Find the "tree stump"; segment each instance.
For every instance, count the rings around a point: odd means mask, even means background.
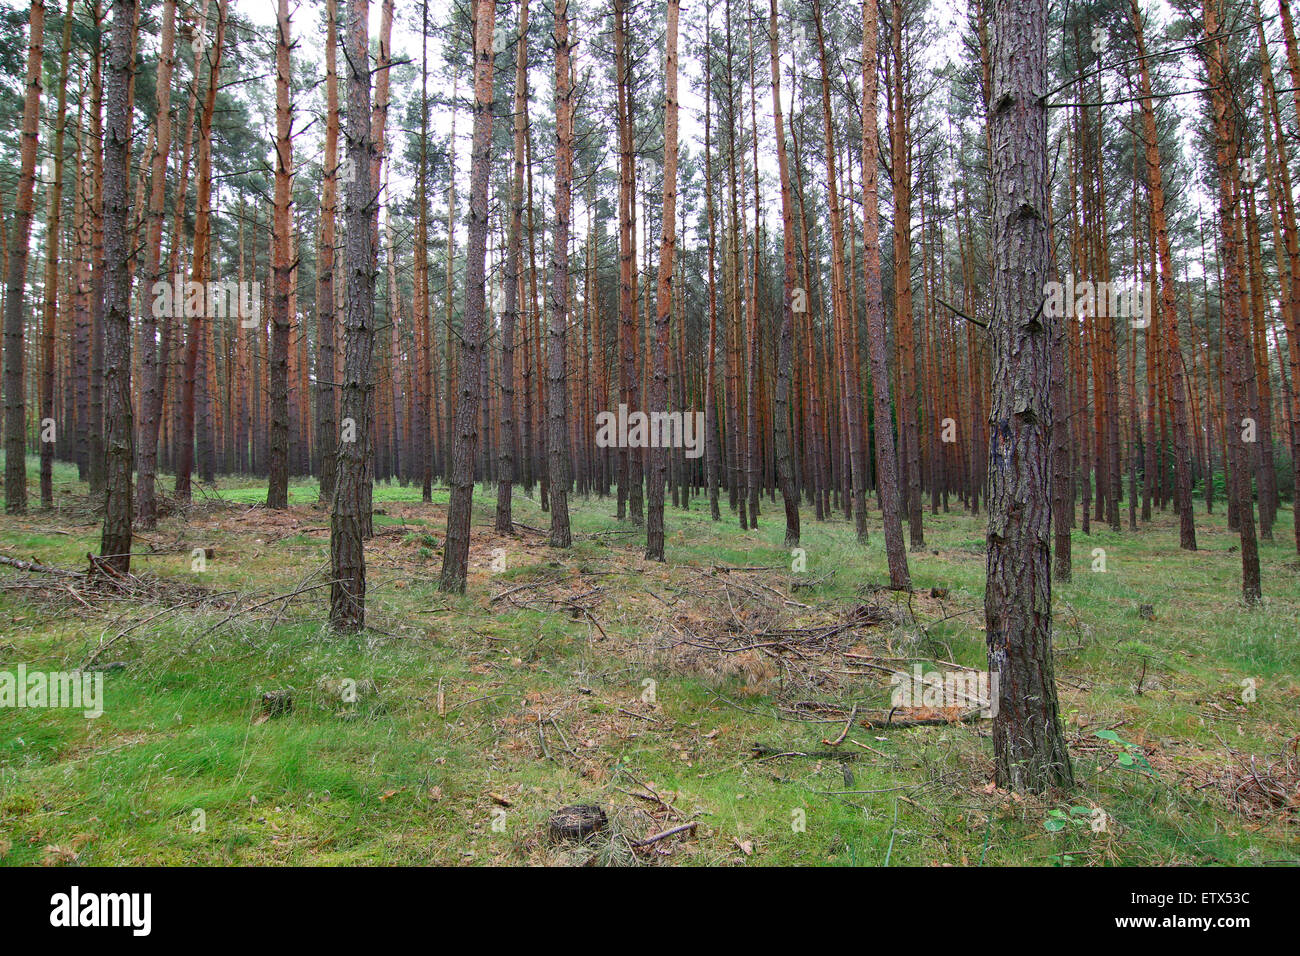
[[[570,805],[562,808],[551,816],[549,823],[549,832],[552,842],[561,842],[570,841],[581,842],[604,827],[607,822],[606,814],[601,808],[593,805]]]
[[[262,695],[262,713],[268,717],[278,717],[292,712],[293,706],[292,688],[267,692]]]

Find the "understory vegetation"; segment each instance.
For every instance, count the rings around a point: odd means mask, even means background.
[[[927,549],[910,553],[913,591],[890,591],[881,535],[859,547],[851,521],[804,519],[805,571],[793,571],[778,506],[765,497],[757,531],[709,521],[706,499],[672,511],[664,563],[643,560],[643,533],[615,520],[611,499],[572,499],[573,548],[548,548],[539,504],[516,488],[514,536],[492,532],[493,500],[476,494],[466,596],[436,590],[448,491],[423,505],[418,487],[376,485],[375,537],[367,543],[367,629],[343,635],[328,628],[329,517],[312,482],[291,484],[289,511],[267,511],[264,483],[234,478],[199,487],[188,511],[172,511],[164,485],[158,529],[136,535],[131,575],[81,577],[101,528],[73,466],[57,467],[58,513],[0,517],[0,556],[37,567],[0,566],[0,669],[102,670],[104,715],[89,720],[73,709],[7,709],[0,738],[0,864],[379,863],[1148,865],[1297,863],[1300,569],[1285,540],[1261,543],[1265,601],[1249,609],[1238,598],[1239,555],[1221,510],[1197,513],[1199,551],[1179,551],[1177,514],[1168,511],[1139,533],[1074,532],[1074,580],[1053,587],[1055,660],[1061,711],[1078,785],[1074,792],[1035,798],[995,788],[987,721],[938,710],[930,721],[890,717],[891,674],[986,667],[982,600],[985,571],[983,518],[959,513],[927,515]],[[574,803],[601,806],[610,823],[582,844],[549,840],[550,815]]]

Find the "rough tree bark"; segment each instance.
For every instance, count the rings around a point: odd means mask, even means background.
[[[673,263],[676,241],[678,103],[677,98],[677,52],[679,0],[668,0],[665,43],[664,172],[662,224],[658,277],[652,388],[649,403],[651,412],[668,413],[668,359],[673,292]],[[663,446],[668,431],[666,427],[660,430],[659,441],[651,451],[651,471],[648,493],[646,560],[664,561],[664,524],[665,486],[668,471],[669,449]]]
[[[552,311],[548,334],[547,417],[549,496],[551,516],[549,543],[553,548],[568,548],[572,543],[567,499],[569,482],[566,368],[566,337],[569,275],[568,248],[570,229],[573,158],[573,116],[568,13],[567,0],[557,0],[555,8],[556,110],[555,226],[552,242]]]
[[[705,91],[705,143],[704,152],[706,212],[708,235],[708,331],[705,380],[705,439],[706,447],[705,478],[709,502],[711,520],[720,522],[719,487],[720,455],[719,442],[719,419],[716,380],[717,320],[717,295],[715,265],[716,253],[716,227],[712,185],[711,93],[712,83],[707,83]],[[706,12],[706,41],[704,54],[706,69],[711,57],[711,23]]]
[[[1176,504],[1180,519],[1180,548],[1193,551],[1197,550],[1191,477],[1192,451],[1188,420],[1186,386],[1179,338],[1175,279],[1167,224],[1161,162],[1141,13],[1135,0],[1131,0],[1131,13],[1138,53],[1146,178],[1151,204],[1151,221],[1157,245],[1161,297],[1160,318],[1164,333],[1163,342],[1168,361],[1173,409]]]
[[[288,0],[278,0],[276,59],[276,154],[272,248],[272,333],[270,363],[270,407],[271,423],[267,508],[288,509],[289,431],[289,397],[288,393],[290,320],[289,307],[292,261],[291,212],[291,182],[293,165],[292,118],[290,99],[290,21]]]
[[[372,267],[371,217],[377,198],[371,182],[371,162],[374,152],[370,121],[369,0],[348,0],[346,44],[348,99],[346,142],[349,175],[345,179],[345,281],[344,366],[340,392],[340,434],[331,526],[331,593],[330,622],[337,630],[350,631],[364,628],[366,583],[363,513],[366,460],[369,453],[367,399],[371,386],[375,333],[373,324],[375,273]]]
[[[769,27],[769,47],[772,82],[773,108],[782,203],[783,257],[783,304],[778,343],[777,376],[773,407],[775,448],[778,482],[782,495],[786,520],[784,547],[788,549],[798,547],[800,538],[799,498],[794,482],[790,430],[790,388],[793,348],[794,299],[797,276],[795,253],[794,214],[781,105],[777,8],[776,0],[770,0]],[[806,308],[807,290],[801,290]],[[863,502],[859,501],[858,506],[861,511]]]
[[[901,476],[906,490],[904,502],[909,521],[909,545],[914,552],[924,547],[920,437],[917,385],[916,341],[911,280],[911,138],[906,65],[903,41],[904,28],[902,3],[893,3],[891,38],[894,74],[889,97],[889,116],[892,182],[894,197],[893,237],[896,336],[899,340],[899,430],[902,446]]]
[[[1053,319],[1045,315],[1045,287],[1049,266],[1047,207],[1047,0],[993,0],[992,92],[989,122],[992,150],[993,314],[990,330],[993,358],[985,612],[989,670],[995,681],[993,731],[997,785],[1036,793],[1074,782],[1059,718],[1051,647],[1050,506],[1050,356]]]
[[[478,444],[479,392],[486,334],[485,301],[486,246],[488,223],[488,185],[493,114],[493,40],[496,0],[479,0],[475,9],[474,88],[474,108],[470,184],[470,209],[468,221],[465,306],[458,372],[459,395],[455,407],[455,433],[449,481],[451,488],[440,588],[443,592],[462,593],[466,587],[475,462]]]
[[[1238,134],[1232,114],[1232,91],[1228,88],[1222,56],[1225,48],[1219,34],[1222,17],[1219,0],[1203,0],[1203,23],[1208,49],[1197,48],[1205,63],[1213,122],[1223,266],[1221,309],[1225,333],[1222,337],[1229,381],[1224,404],[1229,419],[1225,423],[1236,486],[1235,496],[1242,561],[1242,599],[1248,605],[1257,604],[1261,597],[1261,582],[1249,451],[1242,440],[1243,416],[1249,408],[1249,384],[1254,367],[1244,353],[1250,340],[1241,288],[1236,193],[1236,176],[1240,167]]]
[[[170,89],[175,63],[175,0],[165,0],[162,16],[160,57],[156,83],[158,105],[154,150],[151,157],[150,190],[145,239],[145,277],[152,292],[161,292],[164,287],[157,284],[169,282],[162,265],[161,253],[165,200],[167,162],[171,144]],[[155,298],[151,295],[146,297],[141,319],[141,365],[142,379],[140,444],[137,455],[138,484],[137,491],[137,511],[141,527],[151,529],[156,525],[156,474],[162,411],[163,372],[167,358],[156,343],[158,318],[168,323],[173,316],[160,316],[153,306]]]
[[[326,122],[319,238],[316,301],[318,331],[316,373],[317,400],[315,421],[319,484],[318,501],[332,502],[337,462],[335,359],[336,317],[335,308],[334,274],[339,164],[339,108],[337,59],[338,25],[337,0],[326,0]]]
[[[416,311],[416,329],[418,345],[418,393],[421,399],[416,418],[419,434],[416,447],[420,453],[422,501],[432,502],[432,481],[434,462],[434,435],[437,427],[436,406],[436,376],[433,363],[428,251],[428,207],[427,194],[429,109],[428,86],[428,0],[421,0],[421,82],[420,105],[421,115],[416,200],[418,206],[414,244],[415,264],[414,270]]]
[[[53,509],[53,464],[55,453],[55,441],[45,439],[44,421],[55,421],[55,346],[58,305],[60,224],[61,219],[66,115],[66,99],[74,0],[68,0],[63,27],[53,155],[54,177],[50,186],[46,234],[47,238],[42,336],[42,363],[40,385],[40,415],[42,420],[40,450],[40,484],[41,508],[48,510]],[[71,427],[71,422],[64,421],[64,427]],[[161,83],[162,69],[160,64],[159,75]]]
[[[737,219],[742,226],[741,247],[747,273],[747,287],[745,295],[746,360],[745,435],[744,457],[750,528],[757,529],[760,512],[762,465],[759,438],[762,399],[760,355],[760,335],[758,289],[761,255],[762,218],[759,181],[758,132],[756,113],[755,49],[752,18],[746,24],[748,84],[749,88],[754,210],[754,221],[752,244],[744,235],[742,216]],[[742,152],[740,176],[742,184],[741,194],[745,192],[747,165]]]
[[[635,213],[635,157],[633,152],[631,70],[627,49],[626,0],[614,0],[615,40],[615,65],[617,92],[620,160],[619,212],[620,300],[620,394],[630,410],[638,410],[640,400],[637,366],[637,278],[634,257]],[[641,457],[637,450],[624,447],[619,449],[619,505],[626,501],[627,513],[634,525],[639,525],[643,518]],[[619,516],[623,518],[623,507],[619,508]]]
[[[849,310],[844,278],[847,262],[844,247],[843,215],[838,187],[835,139],[830,97],[830,76],[827,64],[826,45],[820,3],[814,1],[813,12],[816,27],[821,83],[822,106],[832,241],[832,282],[831,293],[836,353],[840,356],[838,376],[843,386],[844,413],[838,415],[847,433],[848,457],[848,476],[851,482],[857,539],[861,543],[867,542],[868,532],[866,521],[866,457],[862,442],[862,430],[859,417],[861,401],[856,356],[850,356]]]
[[[1300,378],[1300,231],[1297,227],[1296,206],[1278,95],[1272,72],[1258,0],[1254,0],[1254,10],[1267,112],[1271,118],[1271,128],[1266,122],[1265,139],[1272,147],[1272,175],[1277,179],[1277,202],[1282,224],[1283,243],[1277,247],[1279,277],[1286,277],[1283,312],[1287,335],[1292,389]],[[1279,372],[1282,377],[1284,397],[1291,396],[1287,404],[1293,471],[1293,527],[1295,547],[1300,554],[1300,401],[1287,389],[1286,374],[1279,347]],[[1294,49],[1293,29],[1286,0],[1279,2],[1288,15],[1284,20],[1289,52]],[[1284,261],[1290,265],[1285,271],[1281,266]],[[1300,104],[1300,90],[1295,97]]]
[[[105,451],[105,502],[100,554],[110,567],[122,573],[129,572],[132,532],[133,420],[131,398],[130,279],[127,228],[129,197],[127,188],[132,120],[127,93],[133,71],[133,35],[136,17],[136,0],[116,0],[106,88],[107,115],[104,150],[104,267],[106,274],[104,395],[106,403]]]
[[[31,7],[27,71],[21,137],[20,172],[13,212],[13,227],[10,237],[4,318],[4,364],[3,379],[4,403],[5,493],[6,513],[25,514],[27,507],[25,448],[26,430],[25,411],[24,296],[29,243],[34,206],[34,185],[40,113],[45,8],[42,0],[33,0]]]
[[[378,195],[383,187],[383,163],[386,152],[385,138],[389,99],[391,61],[391,37],[394,12],[394,0],[382,0],[379,32],[374,72],[373,105],[370,118],[371,126],[371,184],[376,196],[370,210],[371,250],[371,272],[378,275],[378,255],[380,244]],[[375,474],[376,442],[381,430],[376,423],[378,390],[372,385],[367,394],[366,416],[367,420],[366,434],[371,445],[365,456],[365,473],[361,489],[361,519],[363,536],[367,539],[373,536],[373,489]]]
[[[527,48],[528,0],[521,0],[517,36],[513,127],[514,167],[511,185],[510,218],[505,267],[505,309],[502,319],[502,349],[500,426],[501,430],[498,469],[498,495],[495,528],[500,533],[512,533],[512,493],[515,468],[515,435],[514,338],[519,319],[520,304],[524,297],[522,255],[522,230],[524,169],[527,141],[526,107],[528,92]]]
[[[104,262],[103,245],[103,146],[104,138],[103,115],[103,45],[102,38],[92,43],[89,133],[87,147],[88,153],[90,204],[88,209],[90,244],[88,304],[89,317],[88,394],[89,407],[86,428],[88,435],[88,484],[91,495],[96,498],[103,493],[105,469],[103,386],[104,336],[104,269],[96,267]],[[103,23],[103,8],[98,0],[92,0],[87,5],[97,32]]]
[[[897,590],[909,590],[910,576],[903,536],[898,466],[891,415],[890,378],[888,366],[879,242],[877,96],[877,67],[878,9],[877,0],[863,0],[863,140],[862,149],[864,212],[863,224],[865,297],[869,359],[871,371],[875,420],[876,486],[884,524],[884,532],[891,587]]]
[[[227,19],[227,1],[223,0],[218,4],[216,37],[209,53],[209,72],[202,111],[200,115],[197,166],[195,175],[196,193],[194,239],[192,254],[191,279],[200,288],[206,288],[210,234],[210,219],[212,129]],[[199,380],[199,350],[205,338],[204,326],[207,319],[205,294],[203,304],[190,319],[185,351],[182,405],[182,422],[175,491],[177,500],[190,502],[195,445],[196,390],[201,387]],[[173,236],[173,242],[179,243],[179,236]]]

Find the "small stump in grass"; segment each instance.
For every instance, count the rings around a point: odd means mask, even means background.
[[[292,688],[267,692],[262,695],[262,712],[265,717],[272,718],[282,716],[292,712],[293,708]]]
[[[570,805],[562,808],[551,816],[549,823],[549,832],[552,842],[582,841],[604,827],[607,822],[606,814],[600,807],[589,805]]]

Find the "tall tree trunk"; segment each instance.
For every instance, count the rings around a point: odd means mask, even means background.
[[[772,80],[773,109],[782,203],[783,259],[783,308],[778,342],[777,377],[774,400],[775,450],[779,485],[782,495],[786,519],[784,546],[788,549],[798,547],[800,538],[799,496],[794,483],[790,431],[790,386],[793,351],[794,298],[797,281],[793,205],[780,97],[780,74],[778,50],[777,0],[770,0],[769,27],[769,46]],[[864,512],[864,502],[860,499],[856,506]]]
[[[993,312],[990,333],[994,356],[989,464],[990,484],[985,620],[990,674],[997,680],[993,723],[996,781],[1000,787],[1037,792],[1073,784],[1072,770],[1059,719],[1051,646],[1050,505],[1050,375],[1053,319],[1044,313],[1045,282],[1049,269],[1047,193],[1047,0],[993,0],[992,93],[989,121],[992,150]]]
[[[382,188],[383,162],[386,154],[385,137],[389,98],[391,59],[391,36],[394,11],[394,0],[383,0],[381,7],[380,29],[374,75],[374,103],[371,115],[371,182],[375,195],[370,211],[371,249],[371,272],[378,275],[379,227],[379,209],[378,194]],[[367,539],[373,536],[373,488],[375,476],[376,443],[382,431],[377,425],[377,390],[372,383],[366,395],[366,414],[368,419],[366,434],[371,446],[364,457],[365,473],[361,488],[361,519],[363,536]]]
[[[505,267],[505,309],[502,319],[502,358],[501,381],[502,398],[500,416],[501,437],[498,468],[498,494],[495,529],[501,533],[512,533],[512,492],[515,469],[515,395],[514,378],[516,329],[519,323],[520,304],[524,299],[522,249],[522,231],[524,171],[527,142],[526,108],[528,92],[528,0],[522,0],[518,19],[514,100],[514,168],[511,186],[510,218]]]
[[[89,135],[90,232],[89,291],[89,416],[88,420],[89,462],[89,491],[96,498],[104,491],[105,467],[103,386],[104,376],[104,269],[99,267],[104,262],[103,243],[103,145],[104,139],[103,116],[103,52],[100,31],[104,12],[98,0],[88,3],[96,34],[91,59],[91,79]]]
[[[805,336],[803,373],[806,383],[802,390],[808,395],[810,408],[808,427],[811,432],[812,479],[810,483],[816,520],[821,521],[826,519],[825,495],[829,483],[822,409],[822,389],[818,370],[817,347],[818,337],[812,308],[808,308],[803,326]],[[807,205],[803,182],[803,168],[800,146],[800,130],[803,122],[796,124],[792,119],[791,128],[797,193],[799,200],[800,240],[802,255],[802,286],[812,306],[812,252],[809,241]]]
[[[131,130],[131,115],[128,88],[133,71],[133,36],[136,19],[136,0],[116,0],[106,88],[107,119],[104,152],[104,246],[106,281],[104,393],[106,401],[106,453],[104,521],[99,553],[113,570],[126,574],[130,567],[133,507],[133,427],[131,381],[130,280],[128,260],[133,255],[127,243],[128,194]]]
[[[720,521],[719,488],[720,456],[718,399],[716,377],[717,325],[717,294],[715,269],[716,249],[716,225],[713,199],[711,119],[711,96],[712,82],[705,87],[705,191],[708,240],[708,332],[704,394],[706,459],[705,474],[711,520]],[[706,11],[706,40],[704,56],[707,76],[711,53],[711,21]]]
[[[488,189],[493,111],[493,38],[497,0],[479,0],[475,8],[474,89],[474,113],[470,185],[470,212],[468,222],[465,306],[458,376],[459,394],[455,409],[455,432],[449,483],[451,488],[440,588],[444,592],[464,592],[468,566],[475,461],[477,452],[481,365],[484,359],[486,333],[485,302],[486,247],[488,224]]]
[[[552,311],[548,337],[547,401],[548,405],[548,466],[551,520],[549,543],[553,548],[569,548],[572,542],[567,501],[569,483],[566,362],[566,335],[569,279],[568,248],[570,228],[573,157],[573,116],[568,14],[567,0],[557,0],[555,8],[556,120],[555,222],[552,253]]]
[[[751,142],[753,165],[754,228],[752,242],[752,256],[744,255],[748,268],[748,288],[745,298],[747,363],[746,390],[746,451],[745,455],[750,527],[757,528],[760,509],[762,460],[759,442],[762,398],[761,375],[761,338],[758,299],[758,289],[762,243],[762,206],[760,199],[755,80],[755,46],[753,41],[752,18],[746,23],[748,54],[748,73],[751,113]],[[745,164],[742,157],[741,178],[743,184],[745,175]],[[741,247],[748,252],[742,233]]]
[[[620,389],[624,403],[630,411],[639,409],[640,393],[637,372],[637,335],[636,324],[637,278],[634,258],[635,214],[635,159],[633,151],[632,88],[630,57],[627,52],[626,0],[614,0],[615,38],[615,67],[617,83],[620,162],[619,214],[620,232]],[[626,498],[629,516],[634,526],[642,522],[642,478],[641,458],[638,450],[622,447],[619,452],[620,470],[620,499]]]
[[[864,281],[868,347],[875,419],[876,486],[884,524],[884,533],[891,587],[897,590],[910,590],[910,576],[902,530],[898,466],[891,415],[890,375],[888,367],[879,240],[877,97],[877,47],[879,22],[877,0],[863,0],[863,52],[862,68],[863,90],[862,125]]]
[[[317,275],[316,306],[318,328],[316,372],[317,384],[317,400],[315,420],[319,486],[318,500],[323,503],[332,502],[337,465],[337,443],[335,364],[336,321],[335,300],[335,256],[339,159],[338,142],[340,121],[337,60],[338,32],[337,0],[326,0],[326,116]]]
[[[836,352],[840,359],[840,378],[844,388],[842,417],[848,443],[847,470],[853,492],[852,509],[855,515],[858,542],[867,541],[865,451],[861,448],[860,403],[856,355],[849,356],[851,337],[849,333],[848,298],[844,288],[845,271],[848,264],[845,256],[841,205],[836,167],[836,151],[830,100],[830,84],[820,3],[814,0],[813,13],[817,35],[820,70],[831,233],[832,237],[831,298]]]
[[[662,233],[660,248],[655,325],[656,339],[653,358],[653,379],[649,405],[651,413],[661,412],[667,422],[669,384],[668,379],[668,359],[673,298],[673,272],[676,236],[678,103],[677,98],[677,51],[679,0],[668,0],[665,47],[665,80]],[[652,444],[651,471],[648,493],[646,560],[664,561],[664,525],[665,485],[668,475],[669,450],[665,445],[670,425],[661,426],[656,443],[652,419]]]
[[[370,119],[369,0],[348,0],[347,9],[346,53],[348,90],[346,144],[349,175],[345,180],[345,282],[344,367],[340,393],[340,435],[331,524],[331,591],[330,622],[337,630],[350,631],[364,628],[366,583],[363,513],[366,504],[363,491],[369,453],[367,398],[371,389],[374,343],[374,284],[371,220],[377,197],[370,178],[374,151]]]
[[[175,278],[166,276],[161,259],[167,164],[171,143],[170,95],[175,62],[175,0],[165,0],[162,14],[161,49],[157,77],[157,113],[154,151],[151,157],[150,190],[145,242],[145,278],[150,284],[146,302],[152,304],[154,295],[162,292]],[[155,308],[145,307],[141,319],[142,354],[141,359],[142,382],[140,440],[137,458],[138,475],[137,510],[141,527],[151,530],[156,524],[156,479],[159,435],[162,415],[162,393],[167,356],[156,343],[158,318],[169,324],[173,315],[160,316]],[[177,290],[173,288],[171,297],[174,306]]]
[[[1254,605],[1262,598],[1249,451],[1242,440],[1243,416],[1250,407],[1249,384],[1254,368],[1245,353],[1250,340],[1247,319],[1242,313],[1245,300],[1241,288],[1239,224],[1237,220],[1236,177],[1240,163],[1238,134],[1231,114],[1232,102],[1223,64],[1224,45],[1219,35],[1221,16],[1220,0],[1203,0],[1203,26],[1209,50],[1199,49],[1206,68],[1213,121],[1222,249],[1221,311],[1226,335],[1221,336],[1226,357],[1230,393],[1225,396],[1226,426],[1236,485],[1235,499],[1242,560],[1242,594],[1244,603]]]
[[[168,403],[159,407],[160,429],[165,408],[170,412],[168,459],[175,471],[174,494],[178,502],[189,503],[191,496],[191,477],[192,457],[185,459],[179,447],[182,443],[179,436],[192,435],[192,425],[185,427],[182,419],[184,394],[192,387],[191,381],[182,381],[187,351],[180,351],[179,320],[184,311],[173,308],[174,315],[164,315],[159,344],[159,394],[156,401]],[[200,58],[196,54],[182,134],[182,144],[179,168],[179,180],[174,189],[172,220],[167,261],[165,278],[179,283],[181,278],[181,261],[191,156],[194,147],[201,84],[199,80]],[[203,0],[197,22],[207,23],[208,0]],[[253,388],[255,408],[261,407],[261,388]],[[166,382],[170,378],[173,383],[168,396]]]
[[[1289,73],[1291,78],[1291,85],[1297,117],[1300,118],[1300,45],[1297,40],[1290,0],[1277,0],[1283,29],[1283,35]]]
[[[45,440],[44,423],[55,421],[55,345],[58,316],[59,255],[66,115],[66,99],[74,0],[68,0],[63,26],[53,157],[54,178],[49,190],[47,229],[40,393],[41,416],[40,479],[41,507],[46,510],[54,509],[53,482],[53,463],[56,449],[54,440]],[[71,427],[71,422],[64,421],[64,427]]]
[[[1250,397],[1252,413],[1257,421],[1258,435],[1254,450],[1258,480],[1259,524],[1260,537],[1266,541],[1273,541],[1272,527],[1277,505],[1277,481],[1275,472],[1273,430],[1273,401],[1264,324],[1266,311],[1260,230],[1253,172],[1243,177],[1241,200],[1245,213],[1249,307],[1245,311],[1250,336],[1246,357],[1254,362],[1253,374],[1250,378]]]
[[[45,7],[42,0],[33,0],[31,6],[27,71],[21,137],[20,172],[13,212],[13,228],[10,238],[4,319],[4,370],[3,374],[4,408],[5,489],[6,513],[23,515],[27,509],[26,462],[24,306],[28,250],[34,207],[34,185],[42,88]]]
[[[1159,266],[1164,350],[1168,358],[1174,416],[1174,444],[1176,504],[1180,519],[1180,548],[1187,550],[1197,550],[1191,477],[1192,451],[1188,422],[1186,388],[1178,327],[1177,296],[1166,216],[1161,162],[1144,38],[1142,18],[1136,0],[1131,0],[1131,18],[1134,28],[1138,54],[1146,177],[1151,204],[1151,221],[1156,240]]]
[[[209,72],[203,108],[200,115],[197,166],[195,177],[196,191],[194,242],[192,257],[191,279],[201,289],[207,289],[210,222],[212,128],[224,41],[227,13],[226,0],[218,4],[216,39],[209,53]],[[195,447],[196,392],[201,387],[199,359],[207,321],[206,302],[190,319],[185,351],[180,457],[177,469],[176,497],[187,503],[190,499]]]
[[[1069,346],[1068,322],[1061,316],[1052,330],[1050,365],[1052,415],[1051,452],[1052,514],[1054,533],[1053,558],[1053,573],[1056,581],[1069,581],[1072,577],[1072,531],[1074,505],[1071,490],[1071,452],[1070,383],[1067,370],[1067,353]],[[1051,275],[1054,280],[1060,280],[1054,258],[1051,263]],[[1053,247],[1053,231],[1048,225],[1049,256]],[[1050,218],[1051,202],[1049,193],[1048,208]]]
[[[420,455],[422,501],[431,503],[435,444],[438,422],[436,410],[437,378],[433,357],[433,335],[429,286],[428,225],[429,212],[427,195],[429,102],[428,93],[428,0],[421,0],[421,84],[420,105],[421,115],[416,200],[418,205],[414,246],[415,264],[414,269],[418,358],[417,365],[419,382],[417,392],[421,397],[416,417],[419,434],[417,445]]]
[[[83,78],[76,135],[76,193],[74,207],[74,227],[76,252],[76,265],[74,269],[72,366],[76,431],[74,452],[80,481],[89,481],[89,366],[90,344],[89,283],[90,253],[90,182],[86,174],[87,156],[85,145],[88,134],[85,123],[86,101]]]
[[[912,551],[924,548],[920,443],[918,408],[916,355],[916,335],[912,305],[911,273],[911,200],[910,109],[903,41],[904,28],[902,3],[894,2],[892,9],[893,81],[889,103],[891,166],[894,201],[893,243],[896,334],[899,340],[899,429],[904,450],[901,477],[906,487],[904,499],[908,515],[909,543]]]
[[[1255,0],[1254,9],[1266,108],[1272,123],[1265,122],[1265,142],[1270,145],[1273,161],[1270,165],[1271,179],[1277,179],[1277,207],[1281,220],[1283,243],[1277,244],[1278,276],[1285,279],[1282,311],[1287,334],[1292,386],[1300,375],[1300,230],[1297,226],[1296,204],[1279,102],[1258,4]],[[1291,395],[1287,420],[1289,425],[1293,478],[1293,525],[1296,550],[1300,553],[1300,401],[1284,389],[1284,395]],[[1287,13],[1286,28],[1292,30],[1287,0],[1279,0]],[[1284,386],[1286,381],[1279,348],[1279,369]],[[1289,32],[1289,49],[1294,48],[1294,36]],[[1289,267],[1283,270],[1284,260]]]
[[[725,47],[727,194],[725,206],[724,261],[724,296],[726,309],[724,402],[726,407],[725,438],[726,467],[729,507],[737,512],[739,525],[743,531],[748,528],[747,501],[741,493],[740,420],[741,413],[740,376],[740,350],[743,337],[740,328],[740,308],[739,225],[736,160],[736,97],[733,64],[734,60],[731,0],[726,0],[724,9]]]
[[[276,156],[272,250],[272,331],[270,375],[270,407],[271,419],[269,480],[266,507],[273,509],[288,509],[289,438],[289,342],[291,318],[289,311],[292,259],[291,212],[291,180],[293,167],[292,118],[290,95],[290,21],[288,0],[278,0],[276,59]]]
[[[526,232],[528,238],[529,308],[529,334],[532,376],[535,391],[528,393],[536,399],[528,402],[530,420],[535,417],[535,426],[528,456],[539,482],[539,498],[541,510],[545,513],[550,509],[546,468],[546,437],[545,377],[542,365],[543,350],[541,316],[541,299],[539,295],[536,233],[534,226],[533,154],[531,133],[526,132],[527,145]]]

